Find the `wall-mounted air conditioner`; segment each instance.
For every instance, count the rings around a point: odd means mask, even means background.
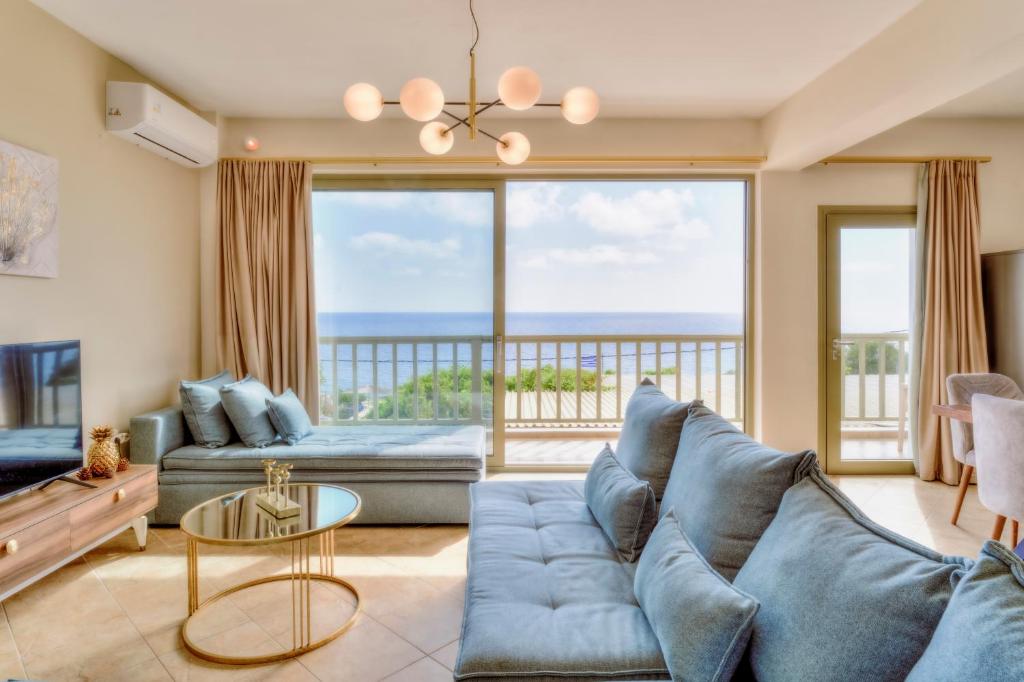
[[[215,126],[150,85],[142,83],[108,81],[107,89],[106,129],[135,144],[187,167],[204,167],[216,162],[218,154],[218,134]]]

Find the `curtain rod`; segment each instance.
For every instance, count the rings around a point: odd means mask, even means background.
[[[640,165],[659,164],[670,165],[723,164],[759,164],[765,161],[767,157],[761,155],[735,156],[599,156],[580,155],[576,156],[537,156],[529,158],[522,166],[570,164],[607,164]],[[306,157],[295,157],[221,157],[222,160],[283,161],[305,161],[315,164],[354,165],[369,165],[373,166],[392,165],[482,165],[505,166],[494,157],[454,157],[418,156],[376,157],[372,156]]]
[[[824,165],[835,164],[908,164],[925,163],[938,160],[951,160],[974,161],[981,163],[988,163],[992,160],[992,156],[830,156],[819,162]]]

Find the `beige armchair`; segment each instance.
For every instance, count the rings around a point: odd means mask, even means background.
[[[996,540],[1000,540],[1007,517],[1012,520],[1012,542],[1015,547],[1018,541],[1018,521],[1024,517],[1024,401],[979,394],[974,396],[971,404],[974,423],[974,447],[978,478],[978,493],[981,504],[997,515],[992,537]]]
[[[996,396],[1007,399],[1024,400],[1024,394],[1013,380],[1001,374],[987,373],[954,374],[947,377],[947,400],[950,405],[971,405],[973,396],[977,394]],[[972,425],[958,420],[950,420],[951,438],[954,458],[963,465],[959,488],[951,521],[956,526],[968,487],[975,470],[975,443]]]

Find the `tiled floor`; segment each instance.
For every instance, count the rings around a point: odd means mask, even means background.
[[[343,528],[337,535],[337,571],[361,590],[365,610],[353,630],[325,647],[288,662],[259,667],[223,667],[199,661],[183,651],[177,630],[186,612],[184,540],[178,529],[153,528],[147,552],[137,552],[130,531],[3,603],[0,613],[0,678],[21,677],[44,680],[181,680],[234,679],[396,681],[450,680],[457,650],[465,578],[466,530],[462,526],[356,527]],[[991,530],[992,516],[980,506],[972,488],[957,528],[948,524],[955,488],[906,477],[845,477],[837,477],[838,484],[872,517],[895,530],[943,552],[974,555]],[[268,587],[252,594],[241,593],[221,602],[197,623],[195,634],[207,646],[231,652],[276,650],[288,635],[290,613],[281,613],[289,599]],[[284,571],[287,564],[281,553],[216,551],[202,556],[203,592],[264,573]],[[342,590],[319,589],[316,603],[319,628],[346,619],[352,607]]]

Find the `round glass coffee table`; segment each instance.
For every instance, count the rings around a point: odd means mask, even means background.
[[[281,518],[265,509],[265,500],[258,499],[267,491],[263,486],[220,496],[194,507],[181,518],[180,526],[187,539],[188,617],[182,624],[181,633],[186,649],[200,658],[223,664],[251,664],[272,662],[294,657],[327,644],[351,628],[360,613],[359,594],[355,587],[334,574],[334,530],[349,523],[360,512],[361,500],[355,492],[334,485],[297,483],[289,485],[288,498],[298,507],[293,516]],[[223,597],[254,586],[277,581],[291,581],[292,649],[271,654],[254,656],[226,655],[205,650],[190,638],[188,628],[193,615]],[[291,568],[289,573],[269,576],[235,585],[199,602],[199,545],[244,546],[261,546],[285,543],[290,544]],[[327,636],[312,641],[310,586],[317,581],[340,585],[355,596],[355,608],[350,618]]]

